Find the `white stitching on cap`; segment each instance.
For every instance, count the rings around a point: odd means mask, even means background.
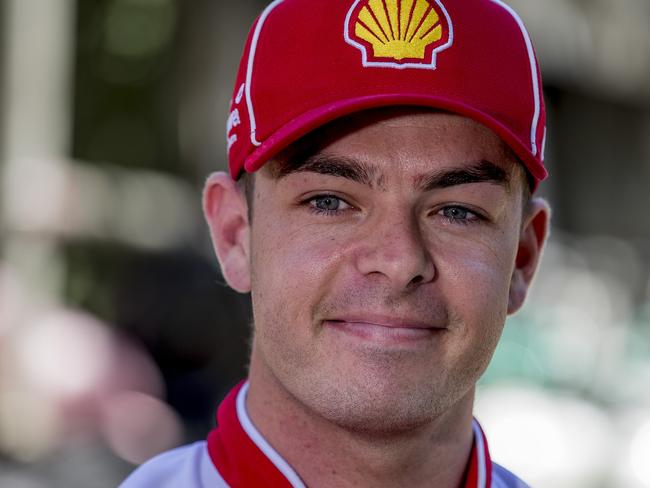
[[[284,2],[284,0],[275,0],[263,11],[257,24],[254,33],[249,54],[247,70],[246,85],[245,89],[249,115],[251,135],[251,143],[259,147],[261,144],[256,137],[256,123],[251,94],[252,79],[254,62],[257,46],[262,28],[269,14],[280,4]]]
[[[536,136],[538,127],[541,109],[539,80],[538,75],[534,52],[530,36],[523,22],[517,13],[509,6],[504,3],[500,0],[490,0],[505,9],[516,21],[523,35],[527,49],[530,63],[534,101],[534,113],[531,128],[531,151],[535,157],[538,153],[537,140]]]

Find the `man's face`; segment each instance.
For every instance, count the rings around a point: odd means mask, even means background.
[[[475,383],[486,367],[497,344],[509,307],[509,295],[522,229],[522,173],[495,133],[477,123],[456,115],[419,111],[371,111],[347,119],[320,133],[320,145],[306,156],[289,155],[290,160],[270,163],[256,175],[250,236],[250,271],[254,317],[253,365],[260,367],[308,409],[346,428],[375,431],[405,430],[427,422],[472,396]]]

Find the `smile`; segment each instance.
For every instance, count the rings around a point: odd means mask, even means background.
[[[405,344],[409,343],[429,340],[434,337],[445,331],[446,329],[432,326],[432,325],[416,321],[385,319],[346,319],[326,320],[322,326],[368,342],[384,344]]]

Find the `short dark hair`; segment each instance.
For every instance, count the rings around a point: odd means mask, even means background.
[[[249,224],[252,220],[253,214],[254,186],[255,186],[255,177],[254,173],[243,172],[240,176],[237,181],[237,186],[242,193],[243,193],[246,200],[248,212],[248,216]]]

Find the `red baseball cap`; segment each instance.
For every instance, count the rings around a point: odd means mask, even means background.
[[[230,176],[237,179],[243,171],[254,172],[291,143],[324,124],[354,112],[384,106],[408,105],[440,109],[466,116],[492,129],[521,159],[537,186],[547,175],[543,157],[546,134],[546,119],[540,72],[530,37],[523,23],[514,10],[499,0],[276,0],[268,5],[252,26],[240,65],[227,126]]]

